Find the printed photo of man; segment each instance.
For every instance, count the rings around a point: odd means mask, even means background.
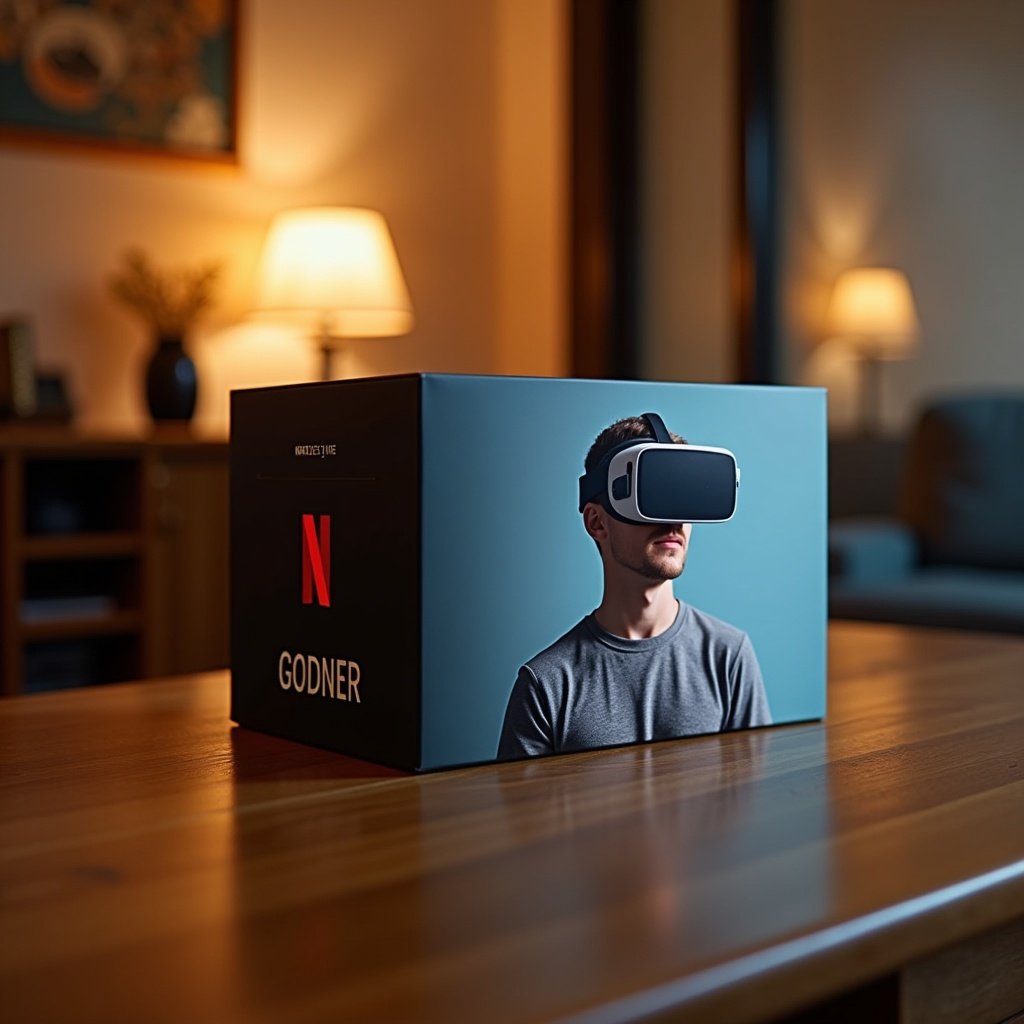
[[[606,492],[582,505],[583,525],[598,547],[603,569],[603,595],[600,605],[558,640],[521,666],[507,705],[497,755],[502,760],[718,732],[771,724],[772,719],[759,666],[750,640],[745,632],[674,597],[673,582],[684,571],[692,535],[692,524],[628,522],[614,515]],[[630,441],[647,442],[655,436],[646,417],[627,417],[602,430],[586,455],[585,472],[593,472],[607,455]],[[672,433],[672,443],[687,443]]]

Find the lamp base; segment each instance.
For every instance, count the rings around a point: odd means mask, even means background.
[[[878,437],[881,433],[881,360],[871,354],[864,354],[861,361],[861,387],[860,434],[865,437]]]
[[[320,357],[320,380],[325,381],[335,380],[339,377],[334,364],[335,353],[343,353],[341,339],[337,336],[324,331],[319,334],[317,341]]]
[[[333,349],[327,338],[321,338],[319,345],[321,364],[321,370],[320,379],[323,381],[328,381],[333,379],[332,371],[333,353]]]

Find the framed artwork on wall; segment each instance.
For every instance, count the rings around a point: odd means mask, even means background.
[[[239,0],[83,0],[0,6],[0,139],[86,146],[230,163],[237,160],[238,52]]]

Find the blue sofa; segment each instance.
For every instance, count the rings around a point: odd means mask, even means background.
[[[914,427],[907,447],[896,516],[834,519],[829,529],[829,612],[832,617],[1018,633],[1024,633],[1024,395],[999,394],[948,397],[935,402],[925,410]]]

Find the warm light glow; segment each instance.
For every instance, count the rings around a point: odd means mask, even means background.
[[[846,338],[863,352],[882,359],[904,358],[912,348],[919,332],[919,324],[908,279],[902,271],[888,268],[857,268],[844,271],[835,283],[826,318],[826,337]]]
[[[392,336],[408,333],[414,325],[411,302],[386,222],[381,214],[367,209],[322,207],[291,210],[278,215],[271,226],[264,246],[258,309],[315,315],[322,329],[334,337],[362,338]]]

